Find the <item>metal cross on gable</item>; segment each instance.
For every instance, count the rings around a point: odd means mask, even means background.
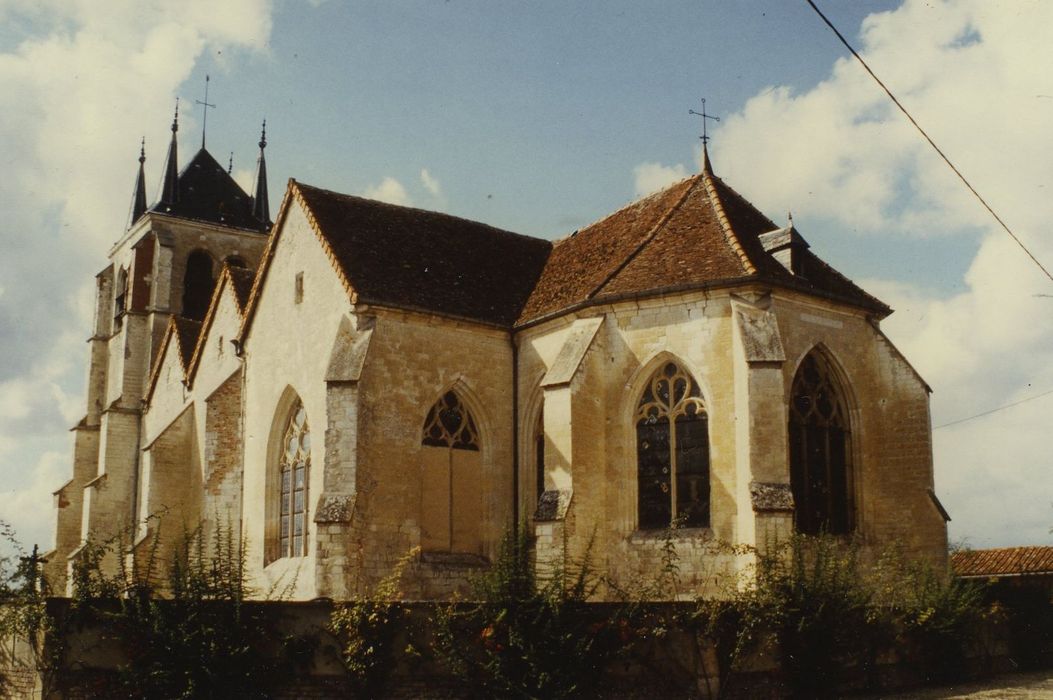
[[[701,97],[702,111],[698,112],[692,109],[688,109],[690,114],[702,117],[702,128],[703,132],[700,138],[703,142],[704,145],[708,143],[709,138],[707,134],[707,125],[706,120],[709,119],[719,122],[720,118],[706,113],[705,109],[706,99]]]
[[[207,74],[204,78],[204,101],[198,100],[194,100],[194,102],[201,105],[201,112],[204,113],[201,119],[201,147],[204,148],[204,129],[208,122],[208,107],[216,108],[216,105],[208,103],[208,77]]]

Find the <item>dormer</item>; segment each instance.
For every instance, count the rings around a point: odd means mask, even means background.
[[[796,276],[807,278],[807,271],[804,265],[804,253],[810,246],[794,227],[791,219],[790,224],[786,227],[760,234],[758,238],[766,252],[790,272]]]

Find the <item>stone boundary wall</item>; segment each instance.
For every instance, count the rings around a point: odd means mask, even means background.
[[[677,614],[691,611],[691,604],[649,603],[646,611],[668,622],[666,635],[637,644],[628,658],[609,669],[611,691],[603,697],[623,698],[678,697],[716,698],[717,684],[715,649],[676,621]],[[326,629],[334,604],[329,601],[307,602],[244,602],[244,609],[258,613],[269,633],[261,646],[263,655],[273,654],[276,664],[285,639],[307,639],[309,652],[276,688],[271,697],[321,699],[354,697],[342,665],[337,641]],[[62,662],[54,674],[61,687],[45,698],[104,698],[115,674],[128,657],[103,614],[68,625]],[[410,642],[424,653],[398,656],[385,698],[469,698],[468,693],[429,651],[436,628],[433,618],[442,604],[422,602],[403,604],[408,611],[407,622],[393,648],[404,649]],[[902,646],[874,651],[876,664],[869,669],[847,668],[848,681],[838,694],[869,693],[920,686],[930,681],[922,673],[921,650]],[[776,651],[746,658],[719,698],[782,698],[788,692],[781,681]],[[1009,628],[1003,623],[989,623],[963,669],[963,677],[972,679],[1011,670]],[[42,698],[39,687],[27,673],[33,662],[24,656],[27,646],[21,644],[22,659],[9,653],[0,658],[1,673],[14,682],[0,692],[0,698]],[[599,621],[608,618],[618,604],[596,603],[588,605]],[[49,599],[50,614],[61,617],[69,610],[69,599]],[[8,640],[3,646],[9,652],[17,647]]]

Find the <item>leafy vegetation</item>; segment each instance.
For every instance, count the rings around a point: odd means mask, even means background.
[[[389,576],[379,582],[372,592],[360,599],[337,605],[331,614],[329,629],[338,641],[342,660],[349,676],[351,687],[356,697],[378,697],[386,687],[399,657],[395,641],[408,622],[407,609],[401,601],[400,586],[406,566],[420,553],[416,547],[402,559]],[[409,645],[402,650],[403,655],[413,655],[416,651]]]
[[[633,644],[636,607],[629,603],[596,609],[586,605],[600,583],[592,568],[588,551],[582,561],[565,566],[555,565],[542,578],[536,574],[528,533],[521,527],[506,533],[500,552],[490,569],[476,578],[473,596],[477,602],[454,604],[439,608],[436,623],[440,658],[463,685],[476,695],[507,698],[567,698],[596,696],[613,662],[626,654]]]

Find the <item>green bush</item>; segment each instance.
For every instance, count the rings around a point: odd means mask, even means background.
[[[406,567],[420,552],[415,547],[398,563],[392,573],[380,582],[370,594],[361,599],[337,605],[331,614],[329,629],[339,643],[341,658],[349,676],[351,687],[356,697],[370,698],[382,695],[397,663],[396,639],[407,623],[407,611],[401,600],[399,587]],[[407,646],[402,652],[412,654],[414,650]]]
[[[510,698],[564,698],[597,696],[613,661],[623,656],[633,643],[633,607],[629,604],[598,608],[587,605],[599,583],[591,568],[588,554],[579,564],[556,568],[543,578],[537,578],[528,535],[520,528],[507,533],[494,565],[474,582],[474,596],[478,602],[448,605],[440,609],[437,621],[437,650],[440,658],[468,690],[480,696]]]
[[[122,555],[116,574],[107,576],[100,564],[106,557],[125,552],[121,537],[101,544],[88,543],[74,569],[71,614],[75,619],[99,621],[120,644],[128,661],[119,668],[115,682],[100,692],[109,697],[208,698],[263,698],[287,674],[292,661],[281,650],[293,640],[273,640],[260,608],[245,603],[254,594],[246,579],[244,550],[231,527],[217,526],[207,543],[200,530],[184,533],[162,577],[155,570],[156,537],[152,548],[140,556],[146,561],[129,569]],[[278,650],[265,648],[269,644],[279,646]]]

